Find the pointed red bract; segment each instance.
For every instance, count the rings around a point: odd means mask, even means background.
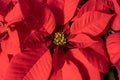
[[[92,63],[95,67],[99,69],[99,71],[105,73],[109,71],[110,64],[109,61],[106,50],[107,49],[103,46],[105,46],[103,41],[101,40],[103,39],[97,38],[96,37],[96,42],[89,46],[85,48],[83,48],[81,49],[83,53],[88,60],[88,62],[89,60],[91,64]]]
[[[108,13],[110,13],[110,9],[114,10],[113,9],[113,5],[111,1],[103,0],[105,1],[101,0],[88,0],[84,5],[83,4],[79,10],[78,15],[77,13],[77,18],[81,17],[85,12],[92,11],[98,11]]]
[[[97,36],[103,34],[104,32],[108,27],[109,26],[107,26],[112,16],[112,15],[99,12],[95,12],[89,11],[91,12],[88,12],[83,15],[79,18],[72,24],[71,29],[70,29],[72,34],[84,33],[92,36]]]
[[[53,31],[55,26],[55,22],[52,12],[41,2],[30,0],[19,0],[22,12],[27,26],[29,29],[33,29],[40,30],[38,29],[42,28],[42,30],[46,31],[51,34]]]
[[[83,54],[83,53],[80,52],[79,49],[73,49],[69,50],[66,54],[66,57],[65,62],[63,66],[60,70],[58,70],[56,74],[53,74],[50,80],[59,80],[57,79],[62,80],[94,80],[98,79],[96,80],[101,80],[100,75],[100,74],[97,68],[96,68],[90,63],[89,62]],[[94,74],[96,75],[93,75]]]
[[[56,47],[53,54],[53,66],[55,74],[56,74],[57,71],[63,67],[65,60],[65,54],[62,48],[58,47]]]
[[[70,60],[69,62],[65,61],[65,63],[61,69],[56,72],[58,73],[51,75],[53,76],[49,79],[52,80],[83,80],[79,71],[75,65],[76,64],[73,64]]]
[[[89,36],[85,34],[78,34],[73,37],[74,38],[69,38],[68,41],[74,43],[75,43],[78,48],[84,48],[92,45],[97,42],[97,41],[93,39]],[[71,36],[72,36],[72,35],[71,34]]]
[[[48,78],[49,78],[52,67],[52,59],[49,51],[45,53],[36,63],[35,65],[34,63],[34,65],[27,74],[24,78],[23,80],[48,80]]]
[[[50,7],[54,14],[56,19],[56,22],[61,25],[67,23],[73,16],[76,10],[77,6],[79,2],[79,0],[54,0],[56,1],[52,0],[47,0],[47,3],[49,7]]]
[[[111,35],[107,37],[106,44],[107,48],[110,58],[111,62],[114,64],[116,64],[118,61],[120,65],[120,44],[119,46],[120,42],[120,33],[119,32],[117,33],[111,34]]]
[[[81,6],[78,12],[77,17],[78,19],[80,17],[86,12],[95,10],[95,1],[90,0],[88,1],[83,5]]]
[[[69,63],[66,59],[65,62],[61,70],[62,78],[62,80],[82,80],[81,74],[78,69],[76,65],[75,67],[75,64],[71,61],[69,59]],[[57,78],[55,79],[57,80]]]
[[[66,78],[63,80],[70,80],[68,79],[73,80],[101,80],[99,70],[90,63],[84,55],[84,53],[83,53],[78,49],[72,49],[70,50],[69,50],[67,54],[68,58],[68,59],[64,65],[62,71],[63,69],[63,78]],[[64,74],[67,73],[69,74]]]
[[[17,80],[15,79],[19,80],[22,79],[23,80],[26,75],[30,76],[29,75],[29,71],[31,74],[31,75],[35,76],[33,73],[32,68],[36,69],[34,67],[36,66],[33,66],[38,64],[36,64],[39,59],[46,54],[50,54],[49,53],[48,49],[45,48],[45,46],[41,46],[43,45],[39,46],[35,49],[31,48],[27,48],[23,50],[22,51],[22,52],[14,56],[14,57],[11,62],[9,67],[8,68],[6,73],[5,78],[4,80]],[[45,66],[47,66],[47,64],[50,66],[50,63],[49,65],[47,62]],[[40,65],[45,63],[40,62]],[[49,76],[45,74],[44,76]],[[48,68],[52,69],[50,67]],[[41,75],[43,73],[42,71]],[[32,74],[31,72],[32,70]],[[44,68],[43,69],[44,71]]]
[[[22,13],[20,9],[20,5],[17,3],[11,11],[6,15],[5,20],[7,23],[8,21],[7,25],[9,25],[16,22],[22,21],[23,17]]]
[[[78,34],[73,38],[72,38],[68,40],[73,43],[78,47],[76,48],[82,49],[83,53],[85,56],[90,62],[91,63],[100,70],[100,71],[105,73],[109,71],[109,65],[110,67],[109,62],[106,50],[104,46],[105,46],[102,40],[103,39],[98,38],[100,37],[92,38],[90,36],[83,34]]]

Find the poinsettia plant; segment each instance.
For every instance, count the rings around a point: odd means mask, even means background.
[[[117,70],[117,79],[120,78],[120,63],[119,42],[120,38],[119,29],[120,29],[119,22],[119,0],[33,0],[0,0],[0,45],[1,43],[0,51],[1,49],[0,56],[0,80],[104,80],[105,75],[110,73],[110,67],[114,65]]]

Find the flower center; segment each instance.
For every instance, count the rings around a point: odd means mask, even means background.
[[[57,32],[56,34],[55,32],[53,43],[59,46],[66,44],[67,42],[65,35],[63,32]]]

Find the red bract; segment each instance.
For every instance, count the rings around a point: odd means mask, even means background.
[[[76,10],[77,6],[79,2],[80,1],[82,0],[55,0],[57,1],[51,0],[47,0],[47,3],[49,7],[50,7],[53,12],[57,23],[61,25],[66,24],[73,16]]]
[[[114,4],[116,15],[114,19],[113,18],[112,29],[116,31],[120,30],[120,18],[119,20],[120,16],[120,9],[119,0],[118,1],[116,0],[112,0]]]
[[[113,6],[112,2],[109,0],[110,1],[106,0],[89,0],[85,3],[86,4],[81,6],[80,4],[80,9],[78,11],[78,15],[77,16],[78,18],[82,16],[85,12],[93,11],[97,11],[105,13],[111,13],[111,11],[109,11],[114,9]]]
[[[119,79],[120,77],[120,50],[119,52],[120,48],[120,44],[119,46],[120,42],[120,33],[118,32],[119,33],[110,34],[112,35],[108,36],[106,45],[107,47],[110,58],[110,59],[114,66],[116,66],[117,69],[119,74]]]
[[[91,36],[97,36],[103,34],[106,29],[108,28],[107,24],[108,24],[112,16],[112,15],[99,12],[95,11],[91,11],[87,12],[80,17],[82,18],[80,18],[73,23],[73,26],[75,26],[71,28],[71,32],[74,34],[81,33],[87,34]]]

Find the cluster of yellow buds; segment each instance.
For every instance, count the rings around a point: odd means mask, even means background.
[[[56,34],[55,32],[53,43],[59,46],[66,44],[67,42],[65,35],[63,32],[57,32]]]

